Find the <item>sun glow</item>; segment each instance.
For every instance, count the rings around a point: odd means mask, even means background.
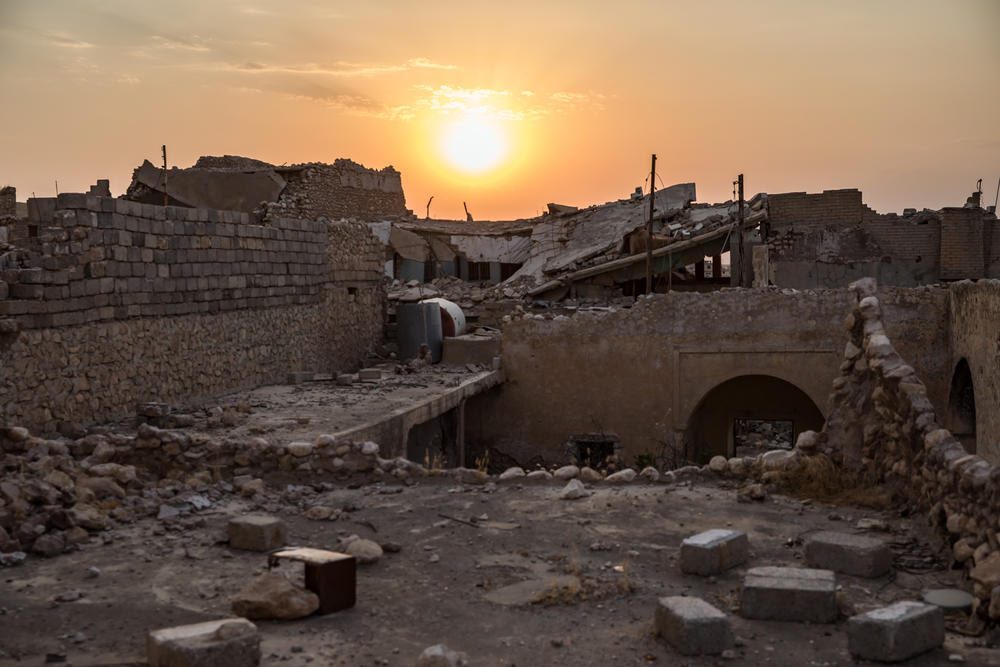
[[[469,116],[450,122],[444,129],[441,139],[441,150],[446,161],[454,168],[464,172],[477,174],[485,172],[500,165],[508,155],[509,139],[501,126],[494,120],[476,116]]]

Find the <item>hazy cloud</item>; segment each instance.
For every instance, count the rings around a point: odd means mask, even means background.
[[[156,47],[165,49],[195,52],[207,52],[211,50],[198,36],[193,36],[191,40],[159,35],[154,35],[151,37]]]
[[[84,49],[91,48],[95,46],[93,43],[79,40],[65,34],[53,34],[47,36],[48,41],[57,46],[65,48]]]
[[[401,64],[381,64],[340,61],[330,64],[307,63],[286,65],[280,64],[268,64],[254,61],[250,61],[226,67],[246,72],[272,72],[294,74],[316,74],[340,77],[367,76],[386,73],[401,72],[416,69],[438,69],[447,70],[457,68],[453,65],[435,63],[426,58],[413,58]]]
[[[453,113],[469,114],[502,120],[536,120],[553,114],[565,112],[575,106],[587,105],[592,108],[603,108],[602,102],[604,98],[603,94],[560,91],[548,94],[542,94],[527,90],[516,93],[509,91],[481,88],[463,88],[444,85],[435,88],[421,84],[418,88],[427,94],[416,101],[415,106],[446,115]]]

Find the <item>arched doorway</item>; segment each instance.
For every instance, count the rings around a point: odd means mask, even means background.
[[[949,429],[962,444],[968,453],[976,453],[976,421],[975,398],[972,376],[967,360],[963,358],[957,364],[952,378],[949,396]]]
[[[742,375],[723,382],[705,394],[692,414],[685,432],[685,453],[699,464],[707,462],[712,456],[719,455],[730,457],[735,455],[734,429],[738,422],[790,422],[790,444],[794,444],[799,433],[806,430],[821,430],[824,423],[824,417],[819,409],[806,393],[790,382],[769,375]]]

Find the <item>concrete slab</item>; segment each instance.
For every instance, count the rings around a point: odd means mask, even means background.
[[[733,636],[729,617],[724,613],[700,598],[680,596],[659,598],[654,619],[657,634],[662,637],[682,655],[719,654],[733,645]]]
[[[749,619],[776,620],[823,623],[829,623],[836,620],[838,613],[836,598],[836,580],[834,572],[828,570],[785,567],[759,567],[748,570],[744,578],[742,589],[742,616]]]
[[[902,661],[941,646],[945,637],[944,615],[941,609],[934,605],[913,601],[901,601],[888,606],[849,618],[847,627],[849,652],[854,656],[863,659],[887,662]]]
[[[241,617],[218,620],[151,631],[147,637],[147,660],[150,667],[252,667],[260,664],[260,640],[256,625]]]
[[[832,570],[850,575],[869,578],[881,577],[892,569],[892,553],[884,542],[873,537],[828,531],[824,531],[808,536],[805,543],[805,557],[808,564],[813,567]]]
[[[749,542],[746,534],[740,531],[723,529],[711,529],[683,540],[680,552],[680,564],[682,572],[704,576],[713,575],[746,562],[749,556]]]
[[[462,336],[448,337],[443,338],[443,349],[441,363],[449,365],[462,366],[469,364],[481,364],[487,367],[491,367],[493,358],[501,354],[501,340],[499,336],[486,336],[474,334],[467,334]]]

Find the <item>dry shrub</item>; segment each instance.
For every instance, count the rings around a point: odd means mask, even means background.
[[[858,505],[879,510],[888,508],[891,504],[891,494],[884,489],[864,480],[856,472],[838,467],[826,455],[819,455],[800,457],[797,467],[782,476],[782,488],[790,495],[801,498],[809,498],[822,502],[839,505]]]

